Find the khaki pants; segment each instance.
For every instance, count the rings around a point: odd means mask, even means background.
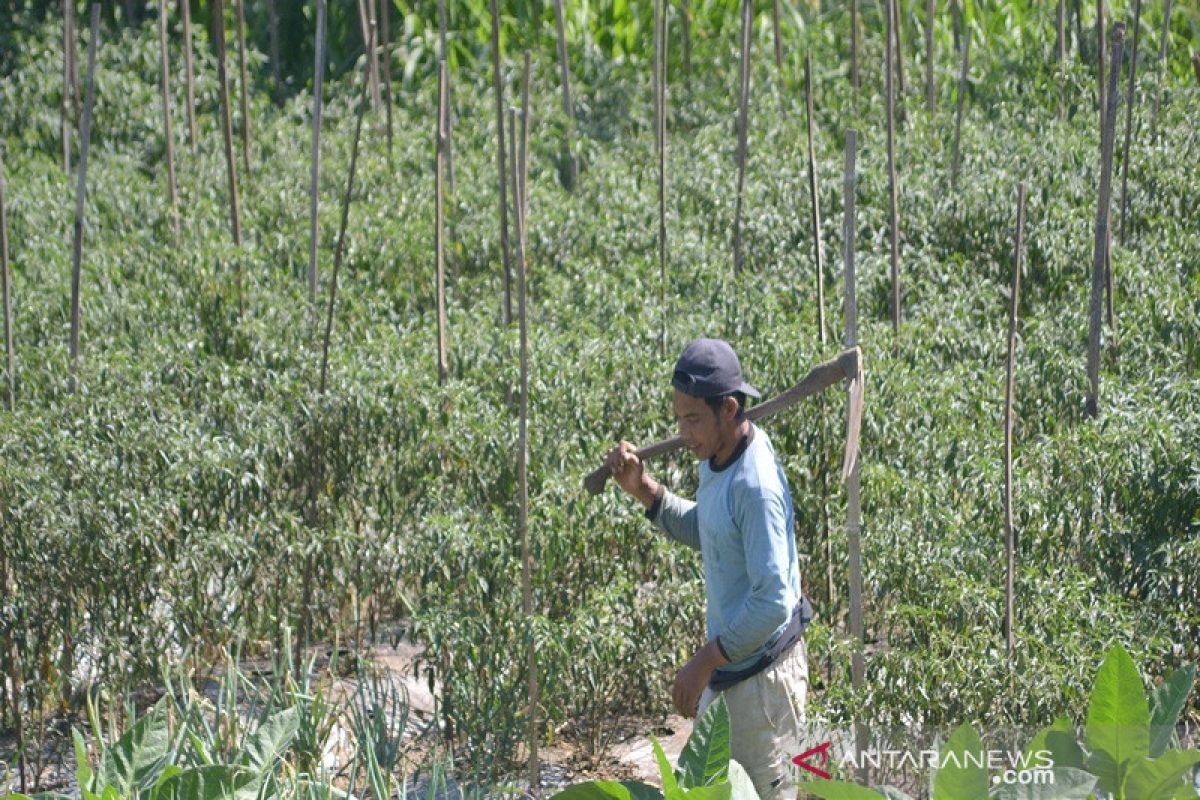
[[[762,800],[792,800],[798,793],[799,768],[790,760],[803,751],[800,740],[800,728],[804,721],[808,686],[808,667],[805,643],[802,638],[782,659],[763,671],[723,691],[729,713],[731,730],[731,754],[746,770]],[[715,692],[706,687],[700,699],[699,714],[715,699]]]

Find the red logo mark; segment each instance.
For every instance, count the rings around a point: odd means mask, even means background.
[[[819,776],[824,779],[831,779],[831,774],[823,769],[807,762],[808,758],[819,753],[821,767],[825,766],[827,762],[828,752],[832,742],[828,741],[822,744],[808,750],[792,759],[793,763]]]

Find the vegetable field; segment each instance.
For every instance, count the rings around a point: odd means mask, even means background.
[[[847,347],[847,230],[866,386],[860,453],[861,529],[848,531],[845,384],[765,423],[792,486],[803,586],[818,614],[806,635],[811,670],[808,715],[815,726],[935,733],[962,749],[990,732],[1083,728],[1100,668],[1146,680],[1151,699],[1178,695],[1179,745],[1200,725],[1200,695],[1181,677],[1200,660],[1200,219],[1200,11],[1192,0],[1056,3],[996,0],[773,2],[738,2],[562,2],[497,2],[192,0],[188,44],[179,3],[104,2],[97,18],[82,4],[0,0],[0,196],[8,350],[0,372],[0,790],[115,796],[401,796],[411,770],[473,793],[521,792],[536,748],[569,747],[586,774],[616,777],[609,751],[631,719],[648,734],[668,716],[672,675],[705,640],[701,556],[661,537],[616,489],[591,497],[580,483],[620,438],[644,445],[672,434],[670,364],[689,339],[720,335],[737,347],[748,378],[770,398]],[[418,751],[392,715],[405,702],[367,656],[402,639],[423,649],[418,676],[437,696],[433,733]],[[684,453],[649,468],[681,495],[695,492],[697,464]],[[119,742],[163,740],[155,770],[125,775]],[[326,764],[323,747],[337,725],[351,733],[342,765]],[[1011,488],[1006,488],[1006,394],[1012,310]],[[861,550],[862,621],[853,618],[851,555]],[[1114,772],[1096,791],[1129,798]],[[1100,76],[1119,90],[1102,116]]]

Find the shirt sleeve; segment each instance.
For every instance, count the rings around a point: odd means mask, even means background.
[[[663,488],[654,505],[648,510],[647,515],[655,525],[661,529],[672,539],[696,550],[701,550],[699,538],[696,503],[677,496]]]
[[[736,662],[748,658],[789,618],[787,579],[790,564],[786,507],[784,499],[777,489],[761,487],[741,487],[734,490],[733,505],[734,521],[741,536],[750,591],[748,598],[717,637],[722,653],[730,660]]]

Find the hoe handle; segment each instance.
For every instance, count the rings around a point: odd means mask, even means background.
[[[772,398],[747,410],[746,415],[752,421],[766,418],[794,406],[801,400],[816,394],[845,379],[854,379],[860,375],[862,364],[861,352],[858,346],[844,351],[838,356],[813,368],[807,375],[791,388]],[[638,449],[636,453],[642,462],[677,451],[683,447],[682,437],[675,436]],[[583,482],[586,490],[593,495],[600,495],[612,473],[605,464],[587,475]]]

